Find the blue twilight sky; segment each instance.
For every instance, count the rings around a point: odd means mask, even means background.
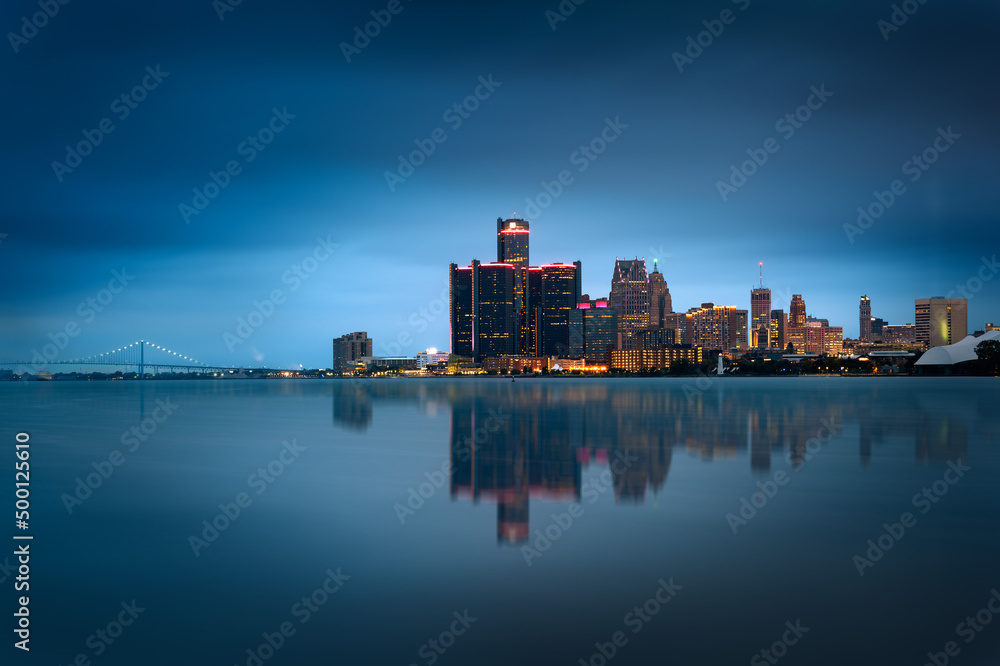
[[[875,315],[894,323],[913,322],[913,300],[971,286],[970,328],[1000,320],[1000,282],[991,259],[999,248],[997,173],[1000,4],[967,1],[904,3],[913,15],[895,14],[890,2],[585,2],[581,3],[282,2],[69,3],[49,19],[35,2],[7,2],[0,12],[4,137],[0,246],[0,358],[28,358],[68,325],[76,332],[57,359],[98,353],[144,337],[214,365],[329,366],[331,337],[366,329],[383,355],[449,347],[449,330],[439,299],[446,295],[448,263],[495,259],[495,219],[516,213],[531,220],[531,263],[583,261],[584,292],[607,295],[615,257],[659,257],[678,312],[707,301],[747,308],[760,260],[776,307],[787,308],[791,293],[803,293],[809,312],[858,335],[858,297],[869,294]],[[236,324],[276,289],[283,298],[244,341]],[[896,200],[864,229],[848,225],[898,178]],[[435,148],[412,173],[400,164],[419,144]],[[768,159],[743,181],[732,175],[752,155]],[[549,200],[544,188],[564,171],[562,191]],[[226,185],[200,200],[211,172]],[[906,163],[925,152],[933,164]],[[86,299],[105,299],[99,313]]]

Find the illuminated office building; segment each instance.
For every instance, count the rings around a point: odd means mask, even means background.
[[[751,308],[750,314],[751,348],[765,349],[771,347],[770,333],[771,329],[771,292],[769,288],[759,287],[751,290],[750,295]]]
[[[872,322],[871,311],[871,300],[865,295],[861,297],[859,309],[859,341],[864,342],[872,342],[871,327]]]
[[[673,312],[671,296],[663,274],[658,271],[658,260],[654,259],[654,270],[649,276],[649,296],[650,300],[648,329],[660,329],[664,327],[664,316]]]
[[[734,306],[717,306],[713,303],[701,303],[701,308],[692,308],[686,313],[687,329],[686,341],[693,346],[701,347],[707,351],[714,350],[728,352],[733,348],[746,349],[747,342],[748,311],[738,309]]]
[[[512,264],[498,263],[483,264],[474,260],[470,266],[460,267],[455,264],[450,265],[452,354],[471,357],[479,362],[488,357],[514,354],[516,349],[514,306],[514,284],[515,268]]]
[[[527,268],[527,356],[568,356],[570,352],[570,315],[579,303],[582,266],[579,261],[572,264],[551,264]]]
[[[807,317],[806,312],[806,305],[800,294],[793,294],[792,300],[790,304],[790,311],[788,325],[791,328],[795,328],[805,326]]]
[[[915,300],[915,314],[916,342],[928,348],[952,344],[963,339],[968,335],[967,312],[967,298],[929,298]]]
[[[671,313],[663,315],[663,329],[674,330],[674,337],[676,344],[689,344],[687,337],[687,317],[686,313]]]
[[[772,310],[770,314],[770,336],[771,346],[776,348],[785,349],[787,345],[786,335],[787,323],[787,314],[782,310]]]
[[[609,301],[609,305],[618,311],[618,349],[639,349],[638,343],[634,339],[638,333],[649,328],[650,312],[650,302],[649,279],[646,272],[644,259],[640,261],[637,257],[632,260],[616,259],[612,279]]]
[[[608,307],[608,299],[582,300],[570,314],[570,358],[585,358],[587,366],[599,366],[610,367],[610,352],[616,347],[618,326],[616,309]]]
[[[505,220],[497,218],[497,263],[510,263],[517,268],[527,268],[529,264],[529,224],[526,220],[518,219],[511,219]]]

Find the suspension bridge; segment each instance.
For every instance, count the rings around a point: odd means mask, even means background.
[[[242,372],[245,368],[232,366],[211,366],[181,353],[147,340],[140,340],[119,348],[85,357],[70,359],[58,359],[59,350],[53,345],[46,345],[41,352],[36,351],[33,359],[29,361],[8,361],[0,360],[0,367],[16,366],[36,373],[49,366],[115,366],[126,371],[134,371],[140,377],[166,372],[228,373],[233,372]]]

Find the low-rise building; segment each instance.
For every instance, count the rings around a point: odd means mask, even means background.
[[[658,349],[616,350],[611,351],[612,363],[612,368],[634,372],[642,370],[653,370],[668,369],[672,363],[684,360],[696,365],[701,363],[703,359],[703,348],[686,345],[677,345],[670,347],[663,347]]]

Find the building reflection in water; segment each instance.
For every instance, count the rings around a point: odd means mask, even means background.
[[[581,500],[583,474],[591,466],[610,469],[615,504],[640,505],[663,490],[675,451],[689,454],[705,461],[732,460],[746,455],[752,475],[767,476],[777,464],[801,468],[818,451],[825,423],[838,426],[838,435],[821,447],[835,445],[843,456],[845,440],[857,439],[861,466],[869,466],[878,447],[894,442],[912,441],[917,462],[943,462],[967,459],[968,443],[989,407],[952,398],[944,391],[928,394],[910,390],[879,398],[880,384],[833,379],[801,384],[792,392],[787,384],[804,380],[751,380],[736,378],[721,380],[699,394],[684,391],[684,382],[664,380],[533,379],[514,383],[497,379],[340,381],[333,384],[333,425],[362,433],[373,420],[378,401],[414,401],[428,412],[450,404],[451,498],[497,504],[497,536],[500,543],[519,544],[528,539],[531,500],[564,503]],[[608,465],[617,454],[631,462],[626,466]]]

